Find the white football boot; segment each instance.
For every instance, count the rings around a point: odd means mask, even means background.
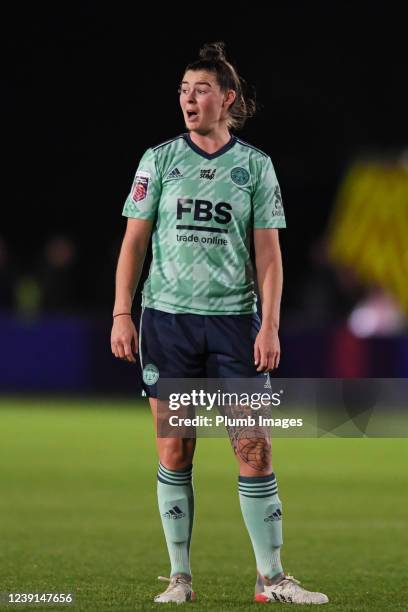
[[[192,589],[191,575],[179,573],[181,574],[176,574],[170,578],[159,576],[159,580],[167,581],[170,583],[165,591],[154,598],[154,602],[159,603],[182,603],[195,601],[196,596]]]
[[[300,582],[291,576],[284,574],[278,583],[263,577],[259,573],[255,587],[255,594],[254,598],[255,602],[264,603],[280,603],[303,604],[324,604],[329,602],[328,597],[324,594],[317,592],[312,592],[305,589],[301,586]]]

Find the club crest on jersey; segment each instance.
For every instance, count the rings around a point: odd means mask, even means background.
[[[146,198],[148,192],[148,188],[150,176],[149,172],[141,171],[137,171],[132,188],[131,199],[136,203],[141,201]]]
[[[231,170],[231,178],[234,183],[240,186],[242,186],[246,184],[249,180],[249,174],[247,170],[241,167],[236,167]]]

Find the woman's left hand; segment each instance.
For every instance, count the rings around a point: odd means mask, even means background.
[[[258,372],[264,372],[272,370],[278,367],[280,359],[280,344],[278,334],[278,330],[275,328],[267,328],[261,327],[260,331],[259,331],[254,344],[254,361]]]

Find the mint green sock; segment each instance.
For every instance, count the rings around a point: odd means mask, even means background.
[[[194,515],[194,498],[192,482],[192,465],[181,470],[170,470],[159,463],[157,478],[157,489],[158,503],[171,565],[170,577],[179,572],[192,575],[189,562],[191,535]]]
[[[278,495],[277,483],[274,473],[270,475],[261,477],[251,477],[239,476],[239,495],[241,510],[253,547],[259,573],[268,578],[272,578],[283,571],[280,559],[280,548],[283,542],[282,535],[282,505]]]

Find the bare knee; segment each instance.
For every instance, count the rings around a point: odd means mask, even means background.
[[[169,469],[176,470],[185,468],[191,465],[193,458],[195,447],[195,439],[171,438],[158,438],[157,443],[160,462]]]

